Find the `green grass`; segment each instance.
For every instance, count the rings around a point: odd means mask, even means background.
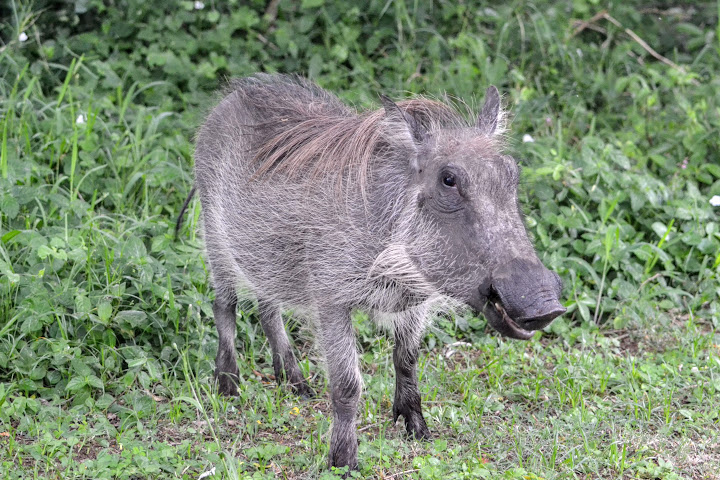
[[[488,84],[497,84],[513,114],[510,148],[523,165],[522,197],[528,229],[544,262],[563,276],[566,314],[530,342],[505,341],[489,331],[483,318],[439,317],[424,340],[420,362],[421,392],[433,442],[419,443],[405,439],[403,426],[390,421],[394,387],[390,341],[359,314],[357,324],[365,387],[359,415],[361,478],[651,479],[716,479],[720,468],[720,212],[709,200],[720,193],[720,54],[718,1],[694,2],[693,7],[662,3],[574,1],[449,2],[371,1],[366,8],[332,0],[280,1],[277,16],[265,16],[265,0],[171,4],[123,0],[110,9],[104,2],[11,2],[0,7],[0,440],[0,479],[196,478],[215,469],[210,478],[336,478],[326,467],[331,412],[321,361],[302,327],[290,322],[303,369],[320,396],[307,402],[274,385],[269,350],[250,303],[242,306],[238,324],[242,395],[234,400],[216,396],[211,382],[217,340],[212,321],[212,291],[196,230],[200,205],[192,203],[181,240],[172,240],[173,221],[191,185],[192,137],[225,78],[263,71],[302,72],[358,107],[376,105],[379,91],[398,98],[409,92],[455,96],[476,105]],[[589,19],[603,7],[622,27],[602,19],[577,35],[573,19]],[[681,69],[655,60],[625,29],[629,29]]]

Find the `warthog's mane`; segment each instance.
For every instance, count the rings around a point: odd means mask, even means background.
[[[382,162],[393,156],[413,154],[407,149],[414,149],[407,127],[402,120],[390,118],[383,108],[365,111],[357,111],[345,105],[337,97],[304,79],[296,76],[273,76],[260,74],[249,78],[233,81],[230,86],[231,91],[242,96],[244,104],[251,106],[255,117],[250,144],[256,168],[254,174],[255,179],[270,177],[277,173],[286,178],[314,179],[331,177],[357,180],[363,188],[374,162]],[[442,101],[421,97],[398,101],[398,107],[413,118],[429,136],[437,131],[467,128],[471,125],[456,109]]]

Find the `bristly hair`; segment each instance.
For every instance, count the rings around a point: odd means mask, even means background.
[[[362,184],[374,158],[383,157],[383,153],[392,149],[392,138],[399,128],[407,128],[403,125],[395,125],[388,120],[383,108],[377,110],[346,116],[318,115],[308,116],[301,121],[281,131],[256,151],[255,160],[260,164],[255,174],[262,175],[274,171],[292,175],[299,172],[306,172],[309,166],[311,177],[321,177],[336,173],[358,173]],[[398,106],[408,114],[416,118],[424,128],[429,131],[449,124],[467,126],[466,122],[456,113],[444,104],[431,100],[420,98],[398,102]]]
[[[371,111],[357,112],[344,104],[335,96],[306,80],[296,76],[272,76],[263,74],[233,82],[230,88],[244,97],[243,101],[250,104],[258,114],[251,141],[256,167],[254,178],[281,173],[288,177],[316,178],[321,177],[351,177],[357,180],[363,190],[373,161],[382,161],[396,149],[397,140],[407,128],[402,122],[388,118],[383,108]],[[399,108],[412,117],[430,133],[439,129],[466,128],[471,126],[457,111],[443,102],[419,97],[398,102]]]

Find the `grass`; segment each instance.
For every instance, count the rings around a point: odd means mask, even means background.
[[[529,342],[506,341],[492,334],[481,317],[438,317],[424,340],[420,361],[421,393],[433,441],[419,444],[404,438],[404,426],[392,424],[391,342],[359,314],[356,321],[365,387],[359,415],[361,478],[652,479],[716,479],[720,470],[720,340],[720,227],[711,196],[720,195],[720,81],[719,2],[695,2],[693,7],[609,1],[608,12],[620,26],[602,18],[576,34],[574,19],[590,19],[601,7],[593,0],[486,3],[372,1],[363,9],[332,1],[281,2],[275,15],[263,1],[170,5],[124,0],[111,9],[101,2],[12,2],[0,8],[0,384],[0,478],[10,478],[208,478],[337,478],[326,466],[331,411],[322,364],[305,329],[290,322],[303,369],[320,396],[307,402],[275,386],[268,347],[250,303],[241,306],[237,332],[242,387],[239,399],[217,397],[211,381],[217,340],[212,321],[212,293],[196,230],[200,205],[192,203],[181,240],[172,240],[173,220],[191,186],[192,135],[225,77],[262,71],[303,72],[357,106],[377,105],[378,91],[399,98],[408,92],[453,95],[475,104],[488,84],[497,84],[512,112],[511,149],[523,165],[522,197],[528,229],[545,264],[562,274],[567,314]],[[660,62],[626,32],[627,28],[677,67]]]

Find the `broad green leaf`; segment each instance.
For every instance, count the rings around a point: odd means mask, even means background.
[[[11,284],[17,283],[20,279],[20,274],[14,273],[10,266],[4,260],[0,259],[0,274],[6,277]]]
[[[87,382],[85,377],[77,375],[72,377],[66,386],[66,391],[75,392],[81,389],[87,385]]]
[[[93,375],[89,375],[86,379],[87,384],[97,389],[104,389],[104,385],[103,383],[97,376]]]
[[[110,302],[106,300],[104,300],[99,303],[97,308],[98,316],[102,322],[106,322],[109,320],[112,313],[112,306]]]
[[[117,313],[114,318],[114,322],[126,322],[135,327],[142,325],[147,317],[146,313],[142,311],[130,310],[125,310]]]

